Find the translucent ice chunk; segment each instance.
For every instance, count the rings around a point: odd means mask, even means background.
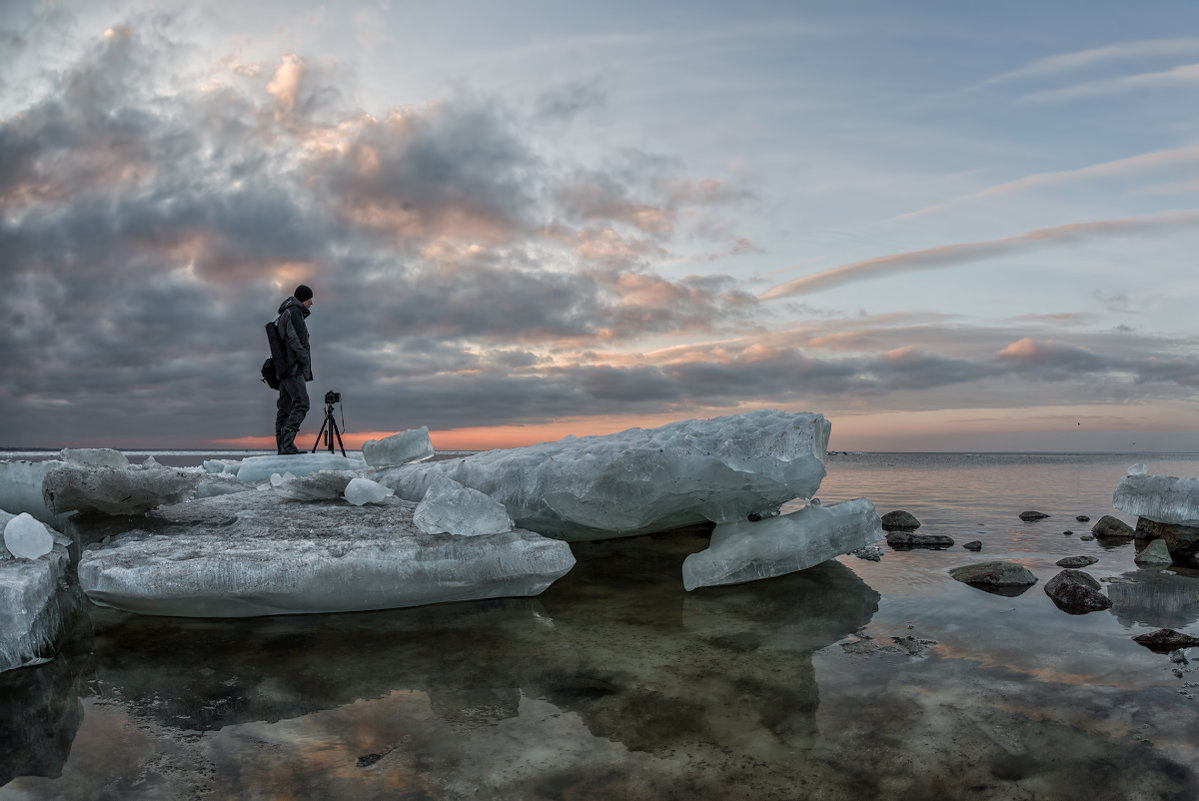
[[[690,590],[698,587],[740,583],[786,574],[819,564],[838,555],[850,552],[883,538],[880,519],[871,503],[864,498],[835,504],[808,506],[796,512],[755,522],[743,521],[721,524],[714,529],[708,549],[688,556],[683,565],[684,588]]]
[[[70,562],[68,551],[69,540],[56,532],[47,531],[43,525],[42,531],[51,536],[53,546],[47,555],[32,560],[0,558],[0,671],[43,663],[53,657],[64,635],[64,592],[62,588]],[[6,529],[15,517],[0,510],[0,525]]]
[[[63,463],[45,475],[42,485],[42,494],[47,506],[52,512],[59,513],[75,510],[82,512],[100,512],[111,515],[140,514],[158,506],[178,503],[191,497],[202,476],[200,471],[186,471],[163,467],[89,467],[77,464]]]
[[[486,452],[464,458],[403,466],[384,471],[377,480],[396,489],[399,498],[421,500],[434,474],[444,474],[501,502],[518,526],[569,540],[590,540],[649,533],[706,521],[726,522],[771,510],[795,498],[811,498],[825,473],[823,460],[831,427],[822,415],[765,410],[707,420],[688,420],[649,430],[633,429],[613,435],[568,439],[524,448]]]
[[[31,560],[36,559],[48,553],[53,549],[54,541],[52,536],[45,525],[27,513],[21,513],[7,522],[4,528],[4,544],[13,556]]]
[[[244,458],[237,470],[237,478],[245,483],[255,483],[268,479],[274,473],[290,472],[298,476],[323,470],[361,470],[367,467],[360,455],[352,452],[347,456],[343,456],[339,453],[319,452],[290,455],[270,455]]]
[[[512,529],[513,524],[504,506],[484,493],[464,486],[446,476],[438,475],[432,481],[425,495],[414,512],[413,519],[416,526],[427,533],[449,533],[467,536],[476,536],[506,532]]]
[[[289,472],[282,476],[280,482],[274,485],[278,493],[292,500],[301,501],[333,500],[341,497],[354,474],[349,471],[325,470],[297,477]]]
[[[394,491],[372,480],[360,477],[354,477],[344,489],[344,497],[350,503],[356,506],[360,506],[370,503],[380,503],[389,497],[394,495]]]
[[[379,440],[369,440],[362,446],[362,456],[368,465],[379,467],[398,465],[430,458],[434,453],[427,426],[416,429],[410,430]]]
[[[1141,463],[1137,463],[1130,466],[1127,471],[1127,475],[1143,475],[1147,474],[1147,468],[1145,464]]]
[[[124,454],[114,449],[106,448],[84,448],[76,449],[66,448],[61,451],[59,458],[63,461],[94,467],[127,467],[130,463]]]
[[[1182,478],[1170,476],[1141,474],[1128,474],[1120,480],[1114,493],[1113,504],[1117,509],[1162,523],[1180,524],[1199,527],[1199,478]]]

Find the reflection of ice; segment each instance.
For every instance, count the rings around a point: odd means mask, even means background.
[[[1109,611],[1124,625],[1142,624],[1153,627],[1182,629],[1199,620],[1199,599],[1196,595],[1196,583],[1194,578],[1159,570],[1136,570],[1124,574],[1105,583],[1105,591],[1114,604]]]

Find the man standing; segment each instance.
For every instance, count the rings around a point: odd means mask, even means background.
[[[276,423],[277,452],[281,454],[296,454],[300,452],[295,445],[295,438],[310,407],[306,383],[313,380],[308,332],[305,321],[309,315],[313,300],[313,290],[302,283],[295,290],[294,294],[283,301],[279,308],[279,316],[276,322],[277,330],[286,352],[287,368],[285,374],[280,376]]]

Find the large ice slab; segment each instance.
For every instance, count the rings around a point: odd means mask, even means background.
[[[524,530],[471,538],[425,534],[412,525],[413,504],[392,499],[381,505],[354,506],[343,501],[296,504],[271,491],[210,498],[161,509],[147,516],[146,527],[113,538],[84,552],[78,570],[83,590],[94,603],[144,614],[192,617],[232,617],[373,610],[486,598],[536,595],[571,569],[575,561],[568,544]]]
[[[430,458],[435,454],[429,434],[428,426],[417,429],[408,430],[381,440],[368,440],[362,447],[362,455],[367,464],[376,467],[399,465]]]
[[[1199,526],[1199,478],[1186,478],[1130,472],[1119,481],[1113,497],[1113,506],[1128,513],[1146,517],[1157,522]]]
[[[734,584],[782,575],[810,567],[882,539],[883,535],[879,516],[870,501],[862,498],[826,506],[811,505],[795,512],[754,522],[740,521],[718,525],[712,533],[709,548],[686,557],[683,567],[683,580],[686,591],[706,586]]]
[[[237,473],[237,478],[244,483],[254,483],[269,479],[273,473],[284,474],[289,472],[298,477],[323,470],[346,471],[355,471],[367,469],[367,465],[359,453],[350,452],[347,456],[327,452],[303,453],[291,455],[271,455],[250,457],[243,459]]]
[[[65,629],[65,611],[62,607],[60,583],[64,582],[70,560],[68,538],[55,531],[51,532],[54,543],[50,552],[35,559],[14,558],[6,549],[0,549],[0,671],[38,664],[49,660],[56,653]],[[0,527],[7,526],[16,516],[0,510]]]
[[[746,519],[751,513],[772,511],[791,499],[812,497],[825,473],[823,461],[831,425],[820,414],[760,411],[706,420],[686,420],[655,429],[633,429],[613,435],[566,439],[518,449],[485,452],[460,459],[428,462],[383,471],[377,479],[395,489],[401,498],[421,500],[433,476],[440,472],[501,502],[518,526],[569,540],[601,539],[647,533],[707,521],[723,522]]]
[[[42,494],[46,505],[51,512],[58,514],[71,511],[96,512],[112,515],[140,514],[161,505],[177,503],[191,497],[203,477],[203,473],[163,467],[159,465],[123,467],[91,467],[75,463],[63,463],[48,472],[42,482]]]

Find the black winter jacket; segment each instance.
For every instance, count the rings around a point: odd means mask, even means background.
[[[290,368],[288,375],[303,375],[306,381],[313,381],[309,340],[305,319],[312,312],[292,295],[282,302],[279,308],[279,318],[277,322],[278,333],[285,347]]]

